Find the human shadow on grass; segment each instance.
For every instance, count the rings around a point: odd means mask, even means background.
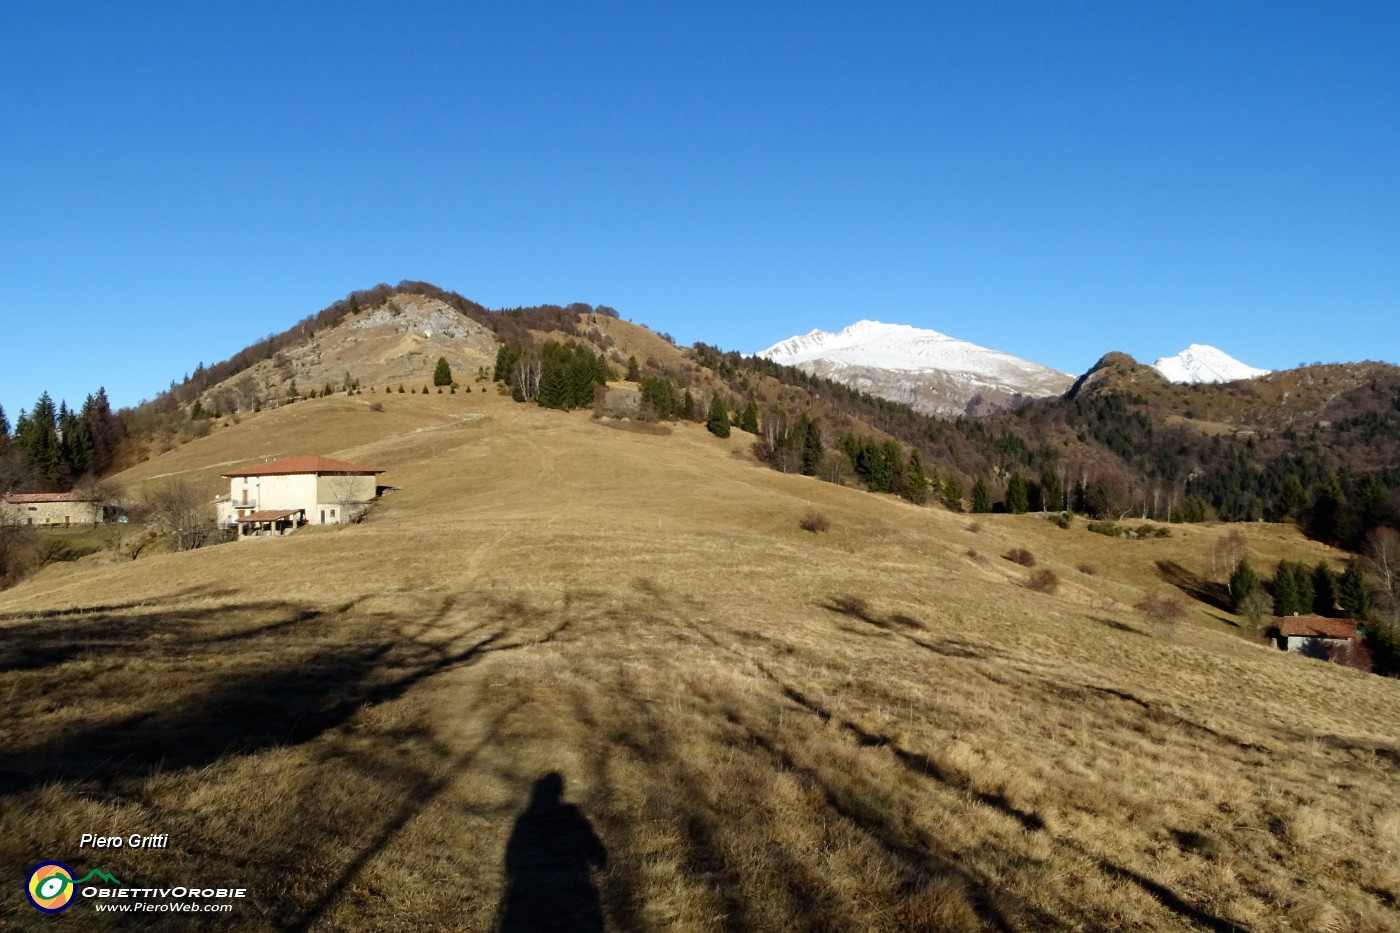
[[[608,851],[579,807],[564,800],[565,781],[558,772],[552,772],[536,780],[528,806],[516,820],[506,848],[504,865],[506,885],[500,908],[498,929],[503,933],[531,933],[535,931],[571,931],[575,933],[600,933],[604,928],[602,904],[590,873],[606,865]]]

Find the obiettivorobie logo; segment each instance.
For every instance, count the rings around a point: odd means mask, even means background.
[[[37,910],[47,913],[58,913],[71,906],[76,888],[95,878],[112,885],[121,885],[120,881],[111,875],[99,869],[94,869],[80,879],[75,880],[72,869],[60,862],[48,861],[36,866],[29,875],[26,884],[26,893],[30,902]]]

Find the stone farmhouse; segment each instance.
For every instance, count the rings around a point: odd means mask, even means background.
[[[304,524],[341,524],[358,520],[378,494],[377,477],[383,470],[320,456],[294,456],[246,467],[223,474],[230,482],[230,496],[216,503],[219,526],[237,528],[239,537],[256,537],[287,534]]]
[[[51,493],[7,494],[0,497],[0,517],[26,525],[45,526],[93,525],[104,521],[102,505],[77,492]]]

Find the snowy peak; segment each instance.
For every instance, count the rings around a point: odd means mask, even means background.
[[[1220,383],[1253,378],[1266,375],[1272,371],[1248,366],[1216,348],[1206,345],[1192,344],[1174,356],[1158,359],[1152,367],[1173,383]]]
[[[918,410],[943,415],[967,414],[1007,407],[1025,398],[1061,394],[1072,382],[1072,378],[1053,369],[934,331],[906,325],[861,320],[836,333],[817,330],[782,341],[756,355],[852,386],[858,390],[911,405]]]
[[[999,351],[991,350],[932,330],[863,319],[836,333],[817,330],[781,342],[756,354],[784,365],[796,366],[820,360],[830,363],[907,372],[939,371],[972,374],[994,379],[1003,378],[1015,381],[1031,376],[1068,378],[1053,370]]]

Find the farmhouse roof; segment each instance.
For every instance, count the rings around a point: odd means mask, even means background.
[[[385,471],[372,467],[364,466],[321,456],[293,456],[246,467],[222,474],[226,478],[277,475],[310,474],[328,475],[359,475],[378,474]]]
[[[292,509],[288,510],[269,510],[252,512],[236,520],[242,523],[255,523],[277,521],[285,519],[304,511],[300,509]]]
[[[1316,615],[1301,615],[1284,618],[1279,627],[1280,636],[1289,637],[1297,637],[1339,639],[1350,639],[1355,636],[1357,625],[1354,620],[1328,618]]]
[[[13,504],[27,504],[73,502],[87,502],[91,499],[76,492],[58,492],[50,493],[8,494],[0,497]]]

